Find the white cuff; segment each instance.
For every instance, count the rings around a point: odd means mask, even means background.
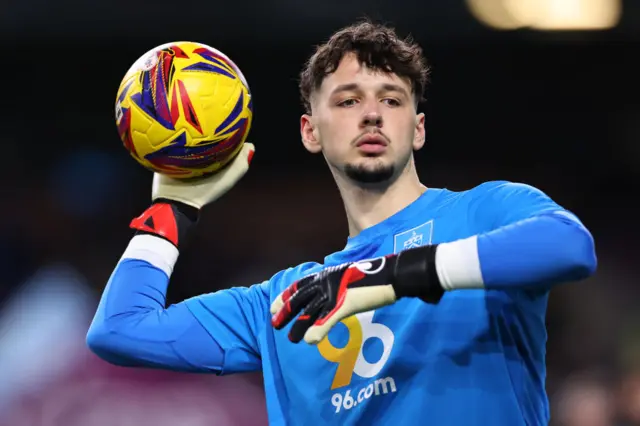
[[[464,289],[475,289],[484,288],[484,284],[481,271],[477,245],[477,236],[473,236],[468,238],[448,243],[442,243],[438,245],[435,262],[436,270],[442,286],[445,290]]]
[[[165,239],[152,235],[136,235],[131,240],[128,246],[122,255],[121,260],[128,259],[136,259],[145,261],[162,270],[169,277],[171,276],[173,269],[178,257],[179,253],[178,249],[172,244]]]

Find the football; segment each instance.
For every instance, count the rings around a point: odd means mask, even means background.
[[[152,49],[136,60],[122,80],[116,96],[115,115],[118,133],[125,147],[134,159],[149,170],[180,179],[193,178],[215,173],[227,164],[239,153],[251,127],[253,115],[251,94],[246,79],[236,64],[220,51],[201,43],[184,41],[164,44]]]

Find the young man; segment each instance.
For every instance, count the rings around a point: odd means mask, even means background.
[[[385,27],[365,22],[339,31],[312,56],[301,76],[301,91],[307,112],[301,119],[301,137],[308,152],[323,153],[344,200],[350,235],[343,250],[325,257],[324,264],[310,262],[279,272],[265,282],[246,288],[232,288],[165,307],[166,288],[184,239],[196,221],[199,209],[224,194],[246,173],[254,148],[248,143],[232,165],[216,175],[194,182],[176,181],[160,175],[154,176],[153,205],[131,224],[137,231],[108,283],[86,340],[97,355],[114,364],[225,374],[259,370],[263,371],[269,419],[272,425],[342,424],[517,425],[546,425],[550,417],[545,389],[545,314],[549,290],[559,283],[587,278],[597,267],[592,237],[578,219],[532,186],[507,182],[488,182],[463,192],[425,187],[418,179],[412,153],[425,143],[424,115],[417,113],[428,71],[419,47]]]

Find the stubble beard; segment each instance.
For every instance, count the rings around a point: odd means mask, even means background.
[[[365,186],[378,185],[391,182],[395,174],[395,164],[381,164],[379,163],[374,165],[362,164],[355,164],[349,163],[344,166],[344,171],[346,176],[357,184],[363,185]]]

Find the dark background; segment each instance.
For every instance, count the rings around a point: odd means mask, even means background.
[[[98,370],[105,372],[101,383],[120,383],[137,396],[148,373],[128,372],[118,381],[123,369],[111,368],[84,351],[84,335],[103,287],[132,235],[127,223],[149,204],[151,175],[127,155],[116,133],[113,107],[117,88],[129,65],[150,48],[173,40],[192,40],[209,44],[230,56],[247,77],[254,97],[254,122],[249,138],[258,148],[250,172],[227,196],[206,210],[195,242],[180,258],[169,291],[170,302],[232,286],[243,286],[264,280],[281,269],[340,250],[346,241],[347,226],[338,192],[321,156],[308,155],[300,141],[297,75],[315,45],[324,41],[332,32],[364,16],[394,25],[402,36],[410,33],[423,47],[433,73],[421,111],[426,113],[427,145],[415,156],[422,181],[429,186],[464,190],[487,180],[504,179],[535,185],[579,216],[594,235],[599,259],[598,274],[583,283],[566,285],[552,292],[549,311],[548,378],[554,421],[557,425],[596,426],[640,424],[638,287],[637,203],[640,175],[640,63],[640,1],[625,0],[617,26],[604,30],[543,31],[529,28],[500,32],[480,23],[462,0],[361,1],[167,2],[117,1],[103,2],[12,0],[5,3],[0,18],[2,80],[2,198],[0,251],[3,275],[0,286],[0,419],[11,418],[11,424],[74,424],[46,413],[45,406],[90,417],[77,424],[102,424],[95,407],[104,402],[105,389],[83,403],[73,394],[51,403],[51,397],[70,387],[82,395]],[[192,390],[203,381],[212,402],[225,393],[231,402],[210,409],[228,416],[230,425],[264,423],[264,404],[258,375],[217,379],[159,373],[152,380],[176,381]],[[127,424],[134,416],[134,408],[124,408],[116,401],[103,410],[126,412],[121,423],[110,417],[108,425]],[[239,414],[250,406],[257,417],[249,421]],[[35,406],[42,415],[31,417]],[[566,4],[580,0],[554,0]]]

